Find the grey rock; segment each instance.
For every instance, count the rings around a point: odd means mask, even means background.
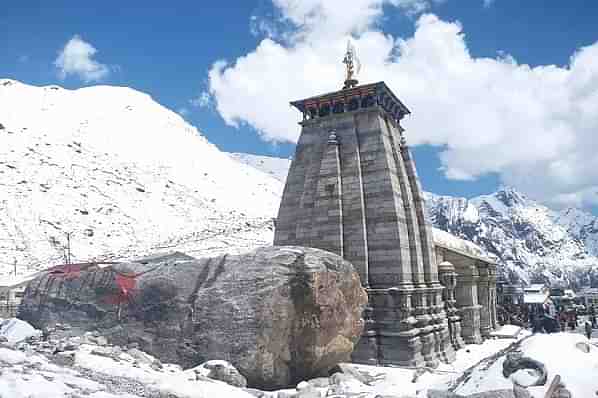
[[[262,398],[266,397],[266,393],[263,391],[257,389],[247,388],[243,388],[244,391],[252,395],[257,398]]]
[[[515,398],[532,398],[532,397],[528,390],[524,387],[518,386],[519,385],[514,385],[513,390]]]
[[[481,392],[468,395],[462,395],[452,392],[448,391],[434,390],[427,390],[428,398],[517,398],[513,390],[507,389],[499,390]]]
[[[54,363],[61,366],[65,366],[69,367],[74,365],[75,357],[75,353],[73,352],[59,352],[54,355],[51,358]]]
[[[154,358],[153,358],[142,351],[137,349],[130,349],[125,352],[128,354],[136,360],[137,362],[146,364],[151,366],[154,362]]]
[[[247,379],[250,387],[275,389],[294,385],[299,381],[326,375],[338,362],[348,362],[363,328],[362,312],[368,298],[352,265],[337,255],[317,249],[279,246],[263,248],[241,255],[196,259],[180,254],[165,260],[122,264],[111,267],[83,269],[76,277],[65,278],[57,273],[47,273],[30,282],[19,310],[19,316],[38,328],[52,327],[57,323],[67,323],[77,330],[97,331],[86,338],[105,336],[110,344],[124,347],[136,342],[145,351],[164,362],[176,363],[188,369],[213,358],[221,358],[233,364]]]
[[[545,385],[547,380],[547,371],[545,366],[540,362],[531,358],[525,357],[519,352],[508,353],[503,363],[503,375],[506,379],[512,374],[521,369],[534,369],[538,375],[537,380],[528,386],[538,386]]]
[[[345,363],[340,363],[330,371],[331,375],[338,372],[344,373],[350,375],[357,380],[366,385],[371,385],[375,380],[373,376],[363,372],[361,372],[354,368],[351,364]]]
[[[465,398],[516,398],[512,389],[502,389],[504,390],[499,390],[489,391],[471,394],[466,396]]]
[[[298,392],[294,390],[280,390],[282,391],[278,391],[276,397],[279,398],[297,398]]]
[[[247,387],[247,380],[236,368],[229,363],[222,361],[209,361],[200,365],[198,368],[202,368],[208,371],[207,376],[208,378],[221,381],[233,386],[243,388]]]
[[[309,384],[315,387],[320,388],[325,388],[330,386],[330,382],[329,378],[323,377],[319,377],[307,381]]]

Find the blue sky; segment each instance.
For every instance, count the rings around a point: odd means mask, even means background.
[[[405,0],[406,7],[396,7],[401,1],[372,0],[373,7],[383,4],[374,17],[364,22],[356,17],[349,27],[340,24],[338,30],[321,31],[298,20],[285,0],[272,3],[267,1],[173,2],[102,1],[93,6],[88,2],[24,0],[5,4],[0,12],[0,77],[12,78],[34,85],[59,84],[72,89],[93,84],[125,85],[146,92],[163,105],[184,113],[184,117],[223,150],[287,157],[293,154],[292,135],[281,135],[274,131],[258,134],[254,126],[269,125],[269,120],[260,121],[260,113],[276,112],[266,99],[277,87],[267,87],[268,80],[285,79],[253,71],[246,73],[265,89],[253,97],[234,82],[210,78],[208,74],[216,61],[227,60],[231,75],[241,80],[244,69],[235,67],[236,60],[249,54],[260,57],[259,47],[267,39],[290,51],[311,40],[311,46],[320,46],[330,40],[330,53],[340,61],[343,53],[336,44],[336,35],[342,41],[351,34],[367,54],[367,32],[381,32],[396,40],[413,38],[423,12],[432,13],[445,24],[432,26],[450,28],[459,20],[469,56],[473,59],[489,58],[496,61],[511,55],[520,70],[553,64],[566,70],[576,50],[598,41],[598,2],[575,0],[564,2],[496,0],[485,4],[483,0],[442,0]],[[598,183],[598,177],[586,179],[583,168],[575,171],[576,185],[565,184],[561,175],[530,181],[525,168],[534,170],[565,162],[552,154],[548,164],[547,155],[527,163],[520,159],[489,164],[482,158],[474,164],[466,163],[471,153],[484,153],[484,147],[452,148],[453,142],[485,133],[473,126],[468,137],[457,131],[446,131],[446,137],[420,135],[420,130],[437,128],[429,123],[418,123],[428,112],[427,103],[401,84],[401,76],[385,75],[396,71],[384,69],[383,73],[366,75],[366,81],[399,78],[393,88],[412,110],[413,127],[408,126],[408,140],[413,129],[415,145],[413,149],[424,188],[435,193],[468,196],[491,192],[501,183],[508,183],[546,202],[558,195],[555,205],[581,204],[591,208],[596,205],[592,196]],[[59,53],[76,34],[98,51],[92,56],[109,71],[98,81],[84,81],[80,75],[71,74],[62,79],[54,63]],[[234,97],[235,90],[243,91],[242,100],[259,108],[246,117],[238,105],[227,105],[227,98]],[[475,112],[465,103],[450,110],[462,114],[457,126],[466,125]],[[307,92],[303,86],[286,90],[276,103],[297,99]],[[494,151],[508,151],[508,143],[518,146],[517,135],[496,141]],[[199,107],[190,101],[199,97],[203,93],[211,94],[211,104]],[[294,124],[300,116],[284,113],[286,123]],[[576,148],[584,142],[573,131],[571,143]],[[332,23],[344,12],[341,6],[337,14],[324,15]],[[396,72],[409,69],[398,60]],[[460,90],[450,87],[451,95],[459,98]],[[542,132],[540,128],[535,134],[541,147]],[[292,35],[307,31],[306,38],[300,39]],[[401,90],[414,99],[411,103],[401,95]],[[257,29],[257,22],[263,22],[260,26],[277,30]],[[364,68],[368,68],[368,59],[362,59]],[[441,31],[430,28],[430,36]],[[572,124],[565,131],[576,130]]]

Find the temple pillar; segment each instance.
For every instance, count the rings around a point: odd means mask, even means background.
[[[457,285],[455,291],[456,302],[461,318],[462,336],[464,341],[469,344],[478,344],[482,343],[482,338],[480,330],[480,313],[481,307],[478,302],[477,284],[479,277],[475,264],[469,260],[460,266],[456,268],[458,274],[457,279]]]
[[[457,274],[453,265],[447,261],[443,261],[438,265],[439,277],[440,281],[444,287],[443,295],[445,306],[445,311],[447,315],[447,319],[450,343],[450,350],[446,348],[447,356],[454,358],[455,354],[454,352],[465,345],[461,335],[461,319],[455,306],[456,302],[454,294],[457,281]]]
[[[479,277],[477,283],[477,288],[478,302],[481,306],[480,317],[480,332],[483,338],[488,338],[492,329],[491,318],[491,307],[490,303],[491,299],[491,295],[489,281],[489,275],[488,264],[480,261],[476,261],[476,265]]]
[[[489,281],[490,303],[490,314],[491,318],[490,321],[492,329],[496,330],[499,326],[497,316],[497,284],[496,286],[497,278],[497,273],[496,264],[489,264],[488,268],[489,272]]]

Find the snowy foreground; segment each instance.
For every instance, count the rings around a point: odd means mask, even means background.
[[[375,397],[427,397],[427,389],[446,390],[450,388],[462,395],[503,388],[512,390],[513,382],[501,376],[503,356],[495,354],[515,343],[515,339],[488,340],[483,345],[470,345],[457,353],[457,359],[453,364],[443,365],[431,372],[396,368],[346,365],[356,373],[337,373],[329,378],[321,378],[300,383],[297,388],[270,392],[238,388],[208,377],[209,373],[205,366],[184,370],[178,365],[164,364],[135,347],[124,348],[109,346],[104,338],[89,332],[82,336],[63,338],[53,334],[44,342],[40,337],[41,333],[23,321],[12,319],[0,323],[0,396],[4,398],[43,398],[84,396],[93,398],[138,397],[204,398],[219,397],[241,398],[262,397],[266,398]],[[587,344],[587,340],[581,335],[561,333],[559,334],[530,336],[520,334],[521,348],[525,355],[540,361],[546,365],[549,381],[543,386],[527,388],[533,398],[543,398],[552,376],[559,373],[574,397],[593,397],[598,389],[598,348]],[[526,377],[519,371],[510,377],[525,381]],[[575,346],[584,341],[589,353]]]

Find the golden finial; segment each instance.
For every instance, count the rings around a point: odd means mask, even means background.
[[[352,44],[350,40],[348,40],[347,45],[347,50],[344,57],[343,62],[346,66],[346,79],[344,83],[343,89],[346,89],[354,87],[359,83],[354,77],[359,73],[361,66],[359,59],[357,56],[355,48]]]

